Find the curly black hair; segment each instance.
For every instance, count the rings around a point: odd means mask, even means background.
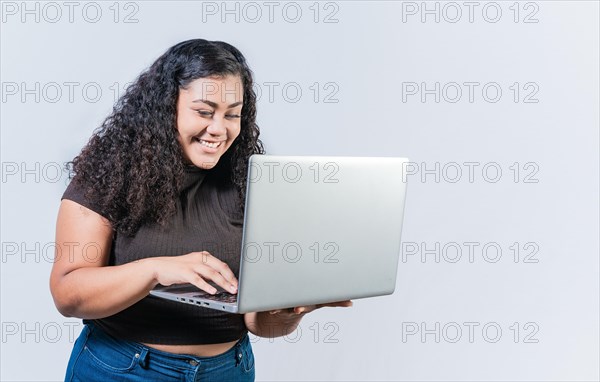
[[[154,222],[164,226],[176,211],[176,199],[182,186],[185,164],[183,150],[177,139],[176,107],[180,89],[184,89],[193,81],[199,78],[214,77],[220,78],[234,74],[241,78],[244,89],[240,134],[212,170],[236,185],[239,198],[239,208],[243,208],[245,198],[248,158],[253,154],[265,154],[263,145],[259,138],[259,128],[256,123],[256,95],[253,89],[253,74],[240,51],[228,43],[201,39],[193,39],[174,45],[164,53],[129,86],[114,106],[112,112],[94,132],[87,144],[75,158],[66,164],[70,179],[83,188],[86,198],[102,209],[115,231],[132,237],[142,224]]]

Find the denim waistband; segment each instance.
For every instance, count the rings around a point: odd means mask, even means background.
[[[142,367],[146,367],[148,361],[171,365],[183,370],[186,369],[196,369],[199,364],[206,363],[220,362],[226,359],[236,358],[236,362],[242,355],[242,347],[249,345],[250,340],[247,331],[243,336],[232,348],[221,354],[214,356],[202,357],[191,354],[181,354],[166,352],[132,341],[114,338],[92,322],[86,322],[89,331],[88,337],[93,336],[102,341],[108,341],[116,344],[124,350],[134,352],[139,363]]]

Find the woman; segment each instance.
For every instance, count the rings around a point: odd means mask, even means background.
[[[68,365],[65,379],[69,381],[122,380],[133,381],[254,380],[254,358],[248,336],[248,330],[258,336],[273,337],[282,336],[294,331],[303,315],[322,306],[352,306],[350,301],[266,312],[232,314],[178,303],[149,296],[149,291],[159,284],[168,285],[189,282],[210,293],[216,292],[208,280],[236,294],[248,157],[264,153],[256,122],[256,98],[253,88],[253,77],[243,55],[234,47],[224,42],[195,39],[176,44],[155,61],[128,89],[79,155],[69,164],[72,180],[62,198],[58,214],[56,233],[57,253],[50,279],[51,292],[58,310],[65,316],[83,318],[84,329],[75,343]]]

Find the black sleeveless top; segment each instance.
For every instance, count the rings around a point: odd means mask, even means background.
[[[184,185],[177,201],[177,212],[169,226],[164,228],[157,224],[143,225],[132,238],[114,233],[108,266],[118,265],[144,258],[162,256],[175,256],[205,250],[226,263],[238,278],[242,235],[243,211],[238,206],[239,197],[233,184],[220,181],[211,171],[188,165],[185,171]],[[242,314],[234,314],[171,301],[148,295],[137,303],[114,315],[92,321],[114,337],[138,342],[179,345],[223,343],[240,339],[247,331]],[[61,198],[74,201],[106,217],[101,210],[87,201],[82,191],[71,182]]]

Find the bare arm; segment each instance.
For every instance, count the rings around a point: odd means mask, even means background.
[[[70,200],[62,200],[59,210],[56,228],[56,255],[50,278],[50,288],[56,306],[62,315],[90,319],[107,317],[129,307],[143,298],[158,284],[168,285],[189,282],[210,293],[216,292],[204,279],[210,279],[222,287],[233,292],[237,291],[237,280],[227,265],[206,252],[197,252],[175,257],[159,257],[149,258],[117,266],[107,266],[111,248],[113,231],[109,222],[99,214]]]

